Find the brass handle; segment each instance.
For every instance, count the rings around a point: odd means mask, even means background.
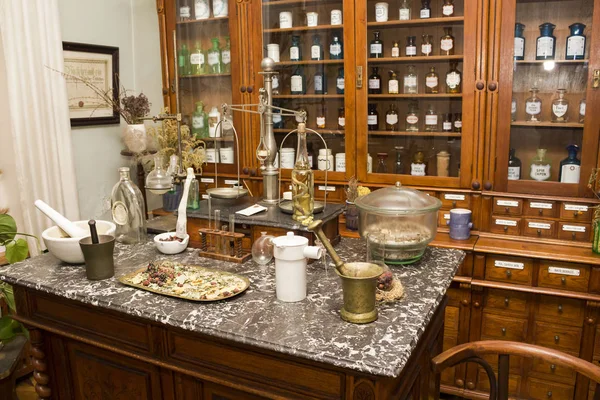
[[[356,86],[359,90],[360,89],[363,87],[363,67],[361,66],[357,66],[356,69]]]
[[[505,212],[508,213],[509,213],[509,207],[505,207]]]
[[[552,391],[548,391],[547,393],[547,397],[550,398],[552,397]]]
[[[541,236],[541,229],[537,229],[537,232],[538,236]]]
[[[463,299],[461,302],[461,303],[463,306],[467,306],[469,305],[469,301],[467,299]]]
[[[555,364],[552,364],[550,367],[551,371],[554,372],[555,372],[556,367]]]
[[[508,330],[504,327],[502,328],[501,329],[502,335],[505,336],[507,331]]]
[[[578,216],[580,212],[577,210],[573,212],[574,217],[577,217]]]
[[[506,226],[504,226],[503,229],[506,233],[508,231],[508,227]]]
[[[555,344],[558,344],[560,339],[560,338],[557,334],[556,336],[555,334],[554,339]]]
[[[564,286],[566,283],[566,278],[565,277],[561,277],[561,282]]]
[[[455,385],[458,387],[464,387],[464,381],[461,379],[456,379],[455,381]]]
[[[510,306],[509,305],[509,298],[507,297],[505,297],[504,302],[506,307]]]
[[[507,278],[510,278],[512,275],[512,271],[508,270],[507,269],[506,274]]]
[[[538,211],[539,215],[542,215],[543,213],[543,209],[539,209]]]
[[[457,203],[455,202],[457,201],[453,201],[452,204],[452,208],[456,208]]]
[[[600,70],[596,69],[593,74],[593,79],[592,88],[597,89],[599,86],[600,88]]]
[[[480,303],[476,301],[473,303],[474,308],[478,308],[480,307]]]
[[[558,312],[561,313],[563,312],[563,308],[562,304],[559,304],[558,307]]]

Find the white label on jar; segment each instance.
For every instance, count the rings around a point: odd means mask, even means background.
[[[388,3],[376,3],[375,8],[376,22],[384,22],[388,20]]]
[[[519,180],[520,178],[521,167],[508,167],[508,179],[511,180]]]
[[[386,115],[386,123],[390,125],[394,125],[398,123],[398,115],[396,114],[388,114],[390,115]]]
[[[399,91],[399,84],[398,80],[390,80],[388,83],[388,92],[391,94],[397,94]]]
[[[547,230],[551,229],[551,224],[547,223],[531,222],[529,222],[528,225],[529,228],[538,229],[542,229]]]
[[[405,88],[410,87],[416,87],[417,83],[417,79],[416,76],[408,76],[404,78],[404,84]]]
[[[378,125],[378,119],[377,115],[369,115],[368,118],[368,125]]]
[[[272,78],[272,88],[274,89],[278,89],[279,87],[279,80],[278,76],[274,75]]]
[[[533,209],[552,209],[554,204],[550,203],[534,202],[530,202],[529,206]]]
[[[391,51],[391,57],[400,57],[400,48],[398,47],[393,47]]]
[[[230,64],[231,60],[231,54],[229,50],[224,50],[222,53],[222,60],[223,64]]]
[[[114,222],[119,225],[126,225],[128,222],[128,211],[127,207],[124,202],[120,201],[117,201],[113,204],[112,209],[112,214]]]
[[[380,87],[380,79],[376,79],[378,78],[374,79],[369,79],[368,81],[368,85],[369,89],[379,89]]]
[[[299,60],[300,56],[299,55],[299,47],[295,46],[294,46],[290,48],[290,60],[294,61],[295,60]]]
[[[424,176],[426,175],[425,170],[425,164],[419,164],[411,163],[411,175],[416,176]]]
[[[408,115],[406,119],[407,123],[413,125],[417,123],[418,123],[418,117],[414,115]]]
[[[465,199],[465,195],[459,194],[445,194],[444,197],[444,199],[449,200],[455,200],[464,201]]]
[[[561,183],[579,183],[580,175],[580,166],[574,164],[562,165],[561,176]]]
[[[237,180],[224,180],[225,185],[232,185],[236,186],[240,184],[239,183]]]
[[[332,10],[331,13],[330,19],[331,25],[341,25],[342,23],[342,14],[341,10]]]
[[[425,118],[425,125],[437,125],[438,123],[438,116],[436,115],[426,115]]]
[[[345,127],[345,117],[338,117],[338,125],[342,127]]]
[[[434,77],[427,77],[426,80],[426,86],[432,88],[437,87],[438,85],[438,77],[436,76]]]
[[[556,105],[552,105],[552,110],[554,114],[558,117],[562,117],[563,116],[567,113],[568,107],[568,105],[566,104],[554,104]]]
[[[496,260],[495,259],[494,264],[495,267],[522,270],[524,269],[524,263],[516,262],[504,261],[500,260]]]
[[[422,44],[421,47],[421,52],[426,55],[429,55],[432,51],[432,45],[430,44]]]
[[[442,14],[445,16],[451,16],[454,12],[454,6],[452,5],[443,5],[442,10]]]
[[[576,232],[580,232],[584,233],[586,232],[586,228],[585,226],[575,225],[563,225],[562,228],[563,231]]]
[[[318,92],[322,92],[323,90],[323,76],[321,75],[315,75],[314,78],[315,91]]]
[[[323,191],[334,192],[336,191],[336,187],[330,186],[318,186],[318,190]]]
[[[579,110],[579,114],[583,116],[585,115],[586,109],[586,103],[584,102],[580,104]]]
[[[564,204],[564,209],[567,211],[577,211],[586,212],[588,211],[588,207],[587,205],[569,204]]]
[[[543,165],[533,164],[531,165],[530,176],[531,178],[538,181],[544,181],[550,178],[550,173],[551,165],[549,164]]]
[[[569,268],[557,267],[549,266],[548,271],[549,273],[562,275],[575,276],[580,276],[580,270],[576,269]]]
[[[443,127],[442,129],[445,131],[450,131],[452,128],[452,123],[449,121],[444,121],[442,125]]]
[[[204,55],[201,53],[192,53],[190,57],[190,63],[193,65],[200,65],[204,64]]]
[[[585,36],[573,36],[567,39],[567,50],[566,54],[567,58],[578,56],[583,56],[585,49]]]
[[[273,123],[278,123],[282,121],[282,117],[280,113],[273,113],[273,119],[272,117]]]
[[[406,49],[406,56],[415,56],[416,54],[416,46],[407,46]]]
[[[330,47],[330,52],[332,56],[337,56],[341,54],[341,45],[336,43],[337,44],[331,44]]]
[[[409,20],[410,18],[410,9],[408,8],[402,8],[400,9],[399,10],[399,20]]]
[[[512,100],[511,105],[511,114],[513,114],[517,112],[517,104],[515,100]]]
[[[378,43],[375,43],[370,45],[370,53],[373,54],[382,54],[382,44]]]
[[[453,47],[454,42],[453,39],[442,39],[441,42],[441,49],[445,51],[448,51],[452,49]]]
[[[311,45],[311,58],[314,59],[320,59],[321,55],[321,47],[317,45],[313,45],[312,47]]]
[[[449,220],[450,219],[450,215],[449,213],[445,213],[444,215],[443,213],[443,217],[445,220]]]
[[[307,26],[312,27],[317,26],[318,24],[318,13],[314,12],[311,12],[307,13]]]
[[[551,37],[544,37],[546,36],[537,38],[537,42],[536,57],[554,57],[553,51],[554,39]]]
[[[461,81],[461,79],[460,75],[456,72],[451,72],[446,75],[446,84],[452,89],[458,87]]]
[[[295,75],[291,77],[291,91],[294,92],[302,92],[303,90],[303,86],[302,77],[299,75]]]
[[[219,63],[219,53],[217,52],[213,52],[208,54],[208,64],[211,66],[215,65]]]
[[[457,128],[462,128],[462,121],[459,120],[454,122],[454,126]]]
[[[207,194],[202,194],[202,199],[209,199],[209,195]]]
[[[541,113],[541,102],[527,101],[526,104],[526,113],[530,115],[536,115]]]
[[[421,10],[420,11],[420,18],[430,18],[430,9],[423,9]]]
[[[345,87],[345,79],[343,78],[337,78],[336,84],[338,89],[343,90]]]
[[[201,178],[200,181],[202,183],[215,183],[214,178]]]
[[[324,126],[326,121],[325,117],[321,116],[322,117],[317,117],[316,121],[318,126]]]
[[[517,221],[513,220],[497,219],[496,218],[495,223],[496,225],[507,226],[517,226]]]
[[[204,118],[202,117],[194,116],[192,119],[192,125],[194,129],[199,129],[204,128]]]
[[[498,206],[513,207],[517,207],[519,206],[519,202],[518,201],[510,200],[497,200],[496,203]]]
[[[190,7],[188,6],[184,6],[180,7],[180,17],[185,18],[189,18],[191,15],[190,11],[191,11]]]
[[[519,37],[515,37],[514,40],[514,57],[524,57],[524,38]]]

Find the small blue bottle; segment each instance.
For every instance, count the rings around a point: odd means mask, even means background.
[[[567,38],[566,49],[566,54],[565,59],[570,60],[581,60],[585,58],[586,36],[582,33],[587,26],[581,23],[575,23],[569,26],[570,34]]]
[[[544,23],[539,26],[540,31],[540,35],[537,39],[536,52],[536,60],[554,60],[555,56],[556,46],[556,39],[553,35],[553,31],[556,26],[551,23]]]
[[[579,148],[577,145],[572,144],[568,146],[567,145],[568,157],[564,159],[560,162],[559,178],[559,182],[564,183],[579,183],[580,177],[580,169],[581,161],[577,159],[577,155]]]
[[[292,36],[292,42],[290,48],[290,61],[301,61],[302,59],[302,52],[300,44],[300,37],[298,36]]]
[[[523,35],[524,29],[525,29],[525,25],[521,23],[515,23],[514,44],[514,60],[524,60],[525,48],[525,39]]]
[[[340,40],[339,35],[335,34],[330,44],[330,59],[335,60],[333,59],[339,60],[343,59],[343,44]]]

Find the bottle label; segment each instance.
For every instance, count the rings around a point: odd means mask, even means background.
[[[563,165],[561,169],[561,182],[564,183],[575,183],[575,184],[579,183],[580,177],[580,166],[573,164],[569,164],[567,165]]]
[[[222,53],[222,60],[223,64],[230,64],[231,60],[231,54],[229,50],[224,50]]]
[[[410,18],[410,9],[408,8],[400,8],[399,11],[399,20],[409,20]]]
[[[323,91],[323,76],[321,75],[315,75],[314,78],[315,91]]]
[[[228,15],[228,5],[226,0],[213,0],[213,13],[214,17],[223,17]]]
[[[386,123],[389,125],[394,125],[398,123],[398,115],[396,114],[390,114],[386,115]]]
[[[398,47],[393,47],[391,51],[391,57],[400,57],[400,48]]]
[[[321,50],[320,46],[316,45],[312,45],[314,46],[311,46],[311,58],[314,59],[320,59],[321,55]]]
[[[438,77],[436,76],[432,76],[434,77],[427,77],[426,80],[426,86],[430,88],[434,88],[438,86]]]
[[[125,203],[121,201],[116,201],[112,207],[112,211],[113,221],[117,224],[122,226],[127,225],[128,221],[128,211],[127,207]]]
[[[586,109],[586,103],[584,102],[580,104],[579,110],[579,114],[583,116],[585,115]]]
[[[343,90],[344,90],[345,86],[345,79],[343,78],[337,78],[336,85],[338,89]]]
[[[282,121],[282,117],[280,113],[273,113],[273,115],[272,120],[274,124],[276,123],[280,123]]]
[[[566,57],[569,58],[577,56],[583,56],[585,51],[585,36],[570,36],[567,41],[567,46]]]
[[[568,105],[566,104],[553,104],[552,106],[552,110],[555,115],[560,118],[566,114],[568,109]]]
[[[369,79],[368,82],[368,88],[371,89],[379,89],[380,87],[380,79],[376,79],[378,78],[374,79]]]
[[[416,54],[416,46],[406,46],[406,56],[415,56]]]
[[[388,92],[391,94],[398,94],[399,90],[399,84],[398,80],[390,80],[388,83]]]
[[[370,53],[373,54],[382,54],[382,44],[380,43],[374,43],[370,45]]]
[[[275,74],[272,78],[272,88],[274,89],[278,89],[279,87],[279,79]]]
[[[326,120],[324,116],[319,116],[321,117],[317,117],[316,122],[318,127],[324,127],[325,125]]]
[[[449,16],[453,15],[454,11],[454,5],[443,5],[442,10],[442,14],[445,16]]]
[[[300,56],[299,55],[299,47],[294,46],[290,48],[290,60],[292,61],[299,60]]]
[[[200,116],[194,116],[192,119],[192,125],[194,129],[200,129],[204,128],[204,117]]]
[[[404,79],[404,84],[405,88],[410,87],[410,88],[418,86],[417,85],[417,80],[416,76],[406,76]]]
[[[419,119],[418,118],[416,115],[408,115],[406,119],[406,122],[411,125],[417,124]]]
[[[420,18],[430,18],[430,9],[421,9],[420,12]]]
[[[208,54],[208,64],[211,66],[213,66],[219,63],[219,53],[217,52],[213,52]]]
[[[429,55],[432,51],[432,45],[430,44],[422,44],[421,46],[421,50],[422,54],[427,55]]]
[[[454,122],[454,127],[457,128],[462,128],[462,121],[460,120]]]
[[[524,38],[519,37],[515,37],[514,40],[514,57],[524,57]]]
[[[377,115],[368,115],[368,125],[378,125],[378,119]]]
[[[541,103],[539,102],[527,101],[526,104],[526,113],[530,115],[536,115],[541,113]]]
[[[184,18],[188,18],[191,17],[191,11],[189,6],[184,6],[180,7],[180,17]]]
[[[441,39],[441,49],[445,51],[448,51],[452,49],[453,48],[454,40],[452,39]]]
[[[511,105],[511,114],[513,114],[517,112],[517,104],[515,100],[512,100]]]
[[[341,54],[341,45],[339,44],[331,44],[330,47],[330,54],[333,56],[337,56]]]
[[[544,181],[549,179],[551,175],[550,176],[550,171],[551,167],[550,164],[540,165],[542,164],[533,164],[531,165],[530,176],[531,178],[538,181]]]
[[[509,165],[508,170],[508,180],[519,180],[520,178],[521,167],[510,167]]]
[[[411,175],[416,176],[425,176],[425,164],[421,164],[411,163]]]
[[[457,88],[460,84],[461,80],[461,77],[459,73],[455,72],[449,72],[446,77],[446,83],[449,88],[453,89]]]
[[[436,115],[426,115],[425,118],[425,125],[436,125],[437,127],[438,121],[438,116]]]
[[[303,90],[303,81],[301,76],[299,75],[295,75],[291,77],[291,91],[294,92],[302,92]]]
[[[345,117],[338,117],[338,126],[343,127],[345,127]]]
[[[452,123],[449,121],[444,121],[442,125],[443,132],[444,131],[451,131],[452,127]]]
[[[207,1],[205,0],[196,0],[195,5],[195,18],[198,19],[206,19],[210,17],[210,9]]]
[[[192,53],[190,57],[190,63],[193,65],[203,65],[204,63],[204,54],[202,53]]]
[[[536,57],[554,57],[554,52],[553,54],[554,46],[554,38],[545,36],[537,38],[537,42]]]

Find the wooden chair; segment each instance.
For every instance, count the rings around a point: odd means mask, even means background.
[[[432,369],[437,375],[445,369],[466,362],[473,362],[478,364],[486,371],[490,385],[490,400],[508,400],[509,369],[509,356],[516,356],[538,358],[555,365],[569,368],[583,375],[596,382],[594,400],[600,400],[600,367],[581,359],[556,350],[534,345],[516,342],[496,340],[471,342],[456,346],[440,354],[432,359]],[[498,355],[498,375],[497,379],[491,366],[483,357],[487,355]]]

